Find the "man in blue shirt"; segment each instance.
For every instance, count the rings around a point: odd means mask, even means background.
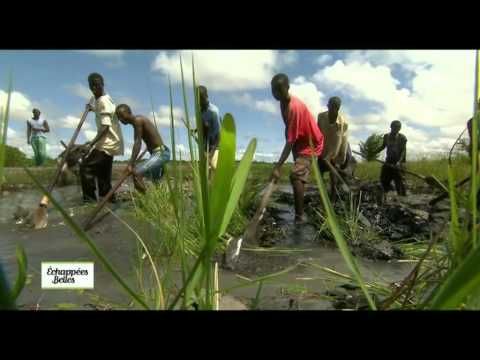
[[[216,169],[218,157],[218,151],[220,136],[220,121],[221,119],[219,109],[209,101],[207,88],[203,85],[198,87],[203,129],[205,150],[208,154],[210,167],[214,170]]]

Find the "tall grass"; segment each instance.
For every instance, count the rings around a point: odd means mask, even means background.
[[[17,245],[16,255],[18,266],[18,275],[12,288],[10,288],[7,277],[3,269],[2,260],[0,257],[0,309],[14,309],[16,300],[20,294],[26,282],[27,264],[27,260],[24,249],[21,245]],[[7,89],[7,96],[5,104],[0,104],[0,191],[4,181],[4,176],[5,154],[7,138],[8,126],[10,111],[11,96],[13,89],[13,76],[11,72],[10,73]]]
[[[173,112],[173,91],[169,82],[170,111],[171,123],[170,130],[173,159],[166,170],[165,184],[156,185],[145,196],[134,199],[136,208],[141,215],[149,214],[148,220],[153,224],[166,223],[161,214],[170,214],[167,226],[158,226],[153,228],[156,239],[164,243],[159,249],[151,248],[127,222],[119,219],[135,236],[148,259],[154,274],[155,288],[153,292],[153,299],[149,298],[147,291],[139,292],[130,287],[96,245],[87,233],[81,229],[56,200],[46,190],[29,170],[25,168],[26,173],[30,176],[38,188],[50,199],[56,210],[60,212],[66,223],[79,238],[84,241],[91,251],[122,288],[143,309],[191,309],[192,305],[199,309],[218,309],[218,302],[220,293],[218,281],[218,269],[212,261],[236,209],[247,179],[256,147],[256,139],[251,140],[243,157],[237,167],[235,162],[236,150],[236,133],[235,122],[231,114],[226,114],[221,125],[219,157],[217,168],[213,176],[209,178],[208,162],[204,151],[202,122],[195,73],[195,68],[192,57],[192,72],[194,91],[195,124],[199,134],[196,149],[191,132],[191,124],[188,109],[188,101],[183,74],[183,65],[180,58],[180,66],[182,74],[182,93],[185,110],[190,156],[189,165],[193,174],[193,199],[186,195],[183,166],[178,166],[177,161]],[[180,259],[181,287],[177,292],[173,276],[176,264],[172,259]],[[160,273],[154,259],[166,258]],[[156,256],[163,249],[166,253]]]

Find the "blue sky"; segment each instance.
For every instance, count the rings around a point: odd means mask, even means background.
[[[399,119],[404,123],[403,131],[409,139],[409,157],[446,151],[464,127],[473,110],[474,51],[416,51],[412,50],[396,51],[313,51],[293,50],[287,51],[265,50],[182,50],[186,78],[191,79],[191,56],[193,52],[198,82],[208,86],[211,102],[218,106],[222,114],[231,113],[236,120],[239,156],[253,137],[258,139],[256,160],[275,161],[279,157],[283,144],[283,126],[278,109],[279,105],[271,96],[269,84],[272,76],[277,72],[285,72],[291,79],[291,92],[303,100],[315,116],[325,109],[329,96],[341,96],[343,103],[342,111],[350,125],[350,140],[354,147],[373,132],[382,133],[387,131],[392,120]],[[87,77],[90,72],[99,72],[104,76],[107,90],[117,104],[124,102],[131,106],[134,113],[151,116],[150,93],[153,98],[155,112],[165,141],[170,144],[170,133],[167,125],[169,108],[167,74],[172,79],[175,114],[177,121],[183,116],[183,103],[179,78],[179,51],[150,50],[146,51],[117,50],[51,51],[2,51],[0,57],[0,101],[4,102],[8,70],[12,67],[14,75],[14,92],[8,142],[31,155],[32,151],[26,144],[26,119],[31,116],[31,108],[38,107],[51,126],[48,150],[52,157],[62,151],[58,140],[68,141],[89,96]],[[80,138],[81,143],[94,135],[95,127],[92,114]],[[127,158],[130,154],[133,134],[130,127],[123,127]],[[188,149],[184,129],[179,121],[178,133],[179,151]],[[188,98],[192,104],[192,92],[189,86]]]

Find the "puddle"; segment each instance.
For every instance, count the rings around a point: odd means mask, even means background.
[[[313,263],[343,273],[349,274],[348,268],[334,243],[329,245],[322,242],[313,226],[307,225],[300,228],[293,225],[293,205],[277,203],[269,210],[277,214],[273,226],[281,236],[277,238],[276,247],[298,250],[290,253],[254,251],[247,246],[241,252],[238,269],[231,271],[220,269],[219,280],[221,290],[249,283],[244,278],[251,279],[281,271],[296,264],[301,264],[292,271],[264,282],[258,309],[299,309],[332,309],[331,302],[324,297],[324,293],[339,284],[328,280],[330,276],[320,269],[304,264]],[[76,291],[42,291],[40,287],[40,265],[42,261],[53,260],[73,261],[78,260],[95,261],[95,294],[127,308],[131,300],[96,260],[85,244],[78,239],[63,222],[61,217],[54,208],[49,208],[49,227],[41,230],[32,230],[21,224],[16,225],[13,216],[18,206],[34,210],[41,196],[36,190],[26,190],[21,192],[13,192],[2,198],[0,205],[0,257],[9,280],[13,281],[17,273],[15,250],[17,244],[23,245],[27,254],[30,282],[21,295],[17,303],[25,308],[35,308],[35,304],[40,303],[40,309],[56,308],[57,304],[78,304],[78,308],[89,309],[92,301],[89,294]],[[133,264],[136,253],[136,237],[111,216],[108,216],[89,233],[96,244],[131,287],[138,288]],[[370,281],[379,280],[386,284],[402,280],[414,265],[392,261],[373,261],[357,258],[363,275]],[[83,218],[75,205],[79,203],[81,192],[77,186],[68,186],[54,191],[54,196],[72,212],[74,220],[79,221]],[[258,285],[233,289],[228,294],[248,307],[256,296]],[[280,186],[278,194],[291,194],[291,186]],[[115,211],[122,215],[129,203],[123,203]],[[122,188],[128,190],[128,185]]]

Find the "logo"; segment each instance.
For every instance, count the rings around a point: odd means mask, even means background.
[[[42,262],[41,267],[41,289],[94,289],[94,262]]]

